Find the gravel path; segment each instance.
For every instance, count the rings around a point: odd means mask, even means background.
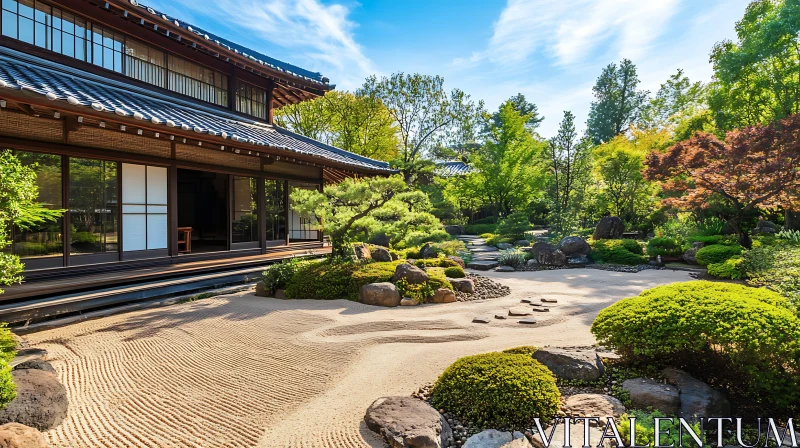
[[[107,317],[28,335],[31,344],[45,348],[68,392],[71,410],[63,424],[45,434],[53,448],[129,447],[259,447],[270,448],[309,447],[340,448],[385,446],[362,423],[363,412],[374,399],[384,395],[409,395],[423,385],[432,383],[445,367],[461,356],[523,345],[579,346],[594,343],[588,328],[599,310],[619,299],[659,284],[691,280],[687,272],[647,271],[633,274],[586,270],[562,270],[537,272],[483,273],[512,288],[512,296],[482,301],[383,309],[346,301],[282,301],[241,293],[168,307]],[[505,313],[523,298],[558,298],[558,304],[548,313],[536,313],[537,325],[520,325],[515,317],[483,324],[470,323],[475,316]]]

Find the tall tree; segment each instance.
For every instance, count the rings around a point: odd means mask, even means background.
[[[551,210],[551,222],[560,231],[566,230],[571,227],[570,222],[576,215],[577,204],[575,203],[579,192],[583,190],[586,185],[590,171],[590,149],[591,145],[588,139],[581,139],[577,132],[574,121],[574,115],[569,111],[565,111],[556,136],[549,141],[547,147],[550,169],[550,186],[549,191],[552,203]]]
[[[705,109],[705,100],[706,88],[702,82],[691,82],[682,69],[678,69],[676,73],[670,76],[668,80],[662,84],[654,97],[642,109],[639,119],[641,127],[645,129],[653,129],[676,128],[681,122]]]
[[[776,208],[791,209],[800,205],[800,130],[800,113],[766,126],[756,126],[729,132],[724,143],[711,134],[699,134],[687,141],[676,144],[665,153],[653,152],[647,158],[646,178],[661,182],[663,189],[674,196],[665,200],[666,204],[681,207],[703,208],[714,202],[719,202],[727,206],[727,221],[737,234],[741,245],[750,248],[753,242],[741,223],[746,214],[759,208]]]
[[[736,24],[737,42],[726,40],[716,44],[711,54],[711,61],[714,67],[714,79],[709,100],[709,105],[719,126],[725,131],[757,124],[764,124],[800,112],[800,6],[796,0],[756,0],[749,4],[742,19]]]
[[[530,103],[522,93],[513,96],[508,100],[518,113],[529,117],[526,123],[526,128],[532,132],[538,128],[545,117],[539,114],[537,105],[533,103]],[[492,114],[492,120],[496,126],[500,124],[500,112],[499,110]]]
[[[378,98],[385,104],[394,120],[400,137],[400,145],[398,165],[407,182],[411,181],[419,170],[423,158],[435,149],[475,141],[478,121],[482,115],[483,102],[476,103],[471,100],[469,95],[458,89],[454,89],[448,93],[444,88],[444,78],[418,74],[408,75],[401,73],[396,73],[388,77],[378,78],[374,76],[369,77],[359,91],[361,95]]]
[[[399,143],[393,118],[380,100],[372,96],[333,91],[312,100],[284,107],[276,111],[275,118],[276,124],[313,139],[368,157],[386,161],[394,160],[397,156]]]
[[[587,123],[587,133],[595,144],[600,144],[627,130],[629,126],[637,121],[641,110],[647,100],[649,92],[638,90],[639,80],[636,67],[629,59],[623,59],[618,66],[613,63],[604,68],[593,89],[594,96],[596,100],[592,102]]]

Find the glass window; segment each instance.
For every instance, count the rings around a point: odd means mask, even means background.
[[[222,106],[228,106],[228,95],[227,86],[228,80],[227,76],[184,59],[170,55],[168,59],[168,88],[173,91],[185,95]]]
[[[133,40],[127,38],[125,50],[125,74],[130,77],[161,87],[165,87],[165,53]]]
[[[236,110],[259,118],[267,119],[267,90],[245,83],[237,82],[236,101]]]
[[[289,206],[289,223],[290,241],[313,241],[318,239],[319,233],[319,227],[314,219],[308,219],[295,212],[290,201]],[[319,190],[319,185],[311,183],[300,182],[291,182],[289,188],[290,193],[295,189],[300,189]]]
[[[266,199],[265,203],[266,213],[266,241],[285,240],[286,234],[286,227],[285,216],[286,210],[285,193],[286,183],[282,180],[277,180],[267,179],[265,182],[265,193]]]
[[[256,178],[233,176],[232,243],[253,242],[259,241],[257,219],[257,185]]]
[[[22,258],[30,258],[63,255],[63,221],[61,217],[57,220],[41,223],[24,230],[14,228],[12,237],[13,241],[11,248],[12,252]],[[36,180],[39,192],[38,201],[44,204],[51,209],[62,209],[62,169],[61,156],[57,155],[17,151],[16,155],[22,164],[33,167],[37,176]]]
[[[69,196],[71,253],[76,254],[85,253],[114,252],[118,251],[118,199],[117,166],[116,162],[89,159],[69,158]]]
[[[123,72],[122,61],[122,50],[124,38],[123,36],[99,25],[93,24],[91,33],[93,54],[92,61],[94,64],[113,71],[119,72]]]
[[[2,34],[29,43],[72,57],[87,61],[87,54],[92,53],[86,49],[87,22],[48,4],[32,0],[3,0],[2,23]],[[111,56],[111,68],[120,71],[122,63],[121,56]],[[121,47],[122,37],[118,37],[118,43],[111,45]]]

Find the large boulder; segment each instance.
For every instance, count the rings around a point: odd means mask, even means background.
[[[576,255],[567,257],[566,264],[570,266],[577,267],[582,267],[590,264],[590,258],[586,255]]]
[[[356,245],[358,246],[354,246],[354,249],[356,256],[359,260],[364,259],[371,259],[372,257],[370,249],[365,245]]]
[[[539,241],[532,246],[532,250],[534,257],[540,265],[553,266],[564,266],[567,261],[566,255],[551,244]]]
[[[457,291],[468,293],[474,293],[475,289],[475,284],[473,280],[468,278],[448,278],[447,280],[452,284],[453,288]]]
[[[47,430],[58,426],[66,416],[68,408],[68,400],[65,388],[54,374],[43,370],[33,369],[12,370],[12,374],[17,390],[17,396],[4,409],[0,410],[0,424],[11,423],[15,422],[42,430]]]
[[[626,408],[621,401],[609,395],[599,394],[576,394],[567,398],[565,402],[566,407],[574,414],[586,417],[598,417],[605,425],[605,421],[608,417],[612,417],[619,422],[619,417],[626,412]]]
[[[371,251],[371,255],[373,260],[380,262],[388,262],[392,261],[392,256],[388,249],[381,247],[377,247]]]
[[[17,423],[9,423],[0,426],[0,448],[47,448],[47,444],[44,438],[37,429]]]
[[[723,393],[717,390],[712,388],[705,383],[693,377],[687,373],[679,369],[671,368],[666,368],[661,372],[665,379],[677,387],[680,395],[680,416],[687,418],[704,417],[722,417],[731,415],[731,407],[729,401]]]
[[[514,245],[509,243],[505,243],[501,242],[502,243],[499,243],[495,246],[500,250],[504,250],[509,249],[514,247]]]
[[[52,373],[52,374],[56,374],[56,370],[49,362],[42,360],[29,360],[16,365],[13,369],[16,370],[32,369],[41,370]],[[2,448],[1,444],[0,448]]]
[[[756,228],[759,232],[770,233],[777,233],[779,230],[778,226],[774,223],[770,221],[762,219],[758,221]]]
[[[608,216],[600,219],[593,235],[593,240],[604,239],[617,239],[621,237],[624,232],[624,223],[619,217],[613,216]]]
[[[698,264],[696,258],[696,254],[699,249],[695,247],[690,247],[692,248],[687,249],[681,257],[683,261],[689,264]]]
[[[446,231],[449,235],[456,236],[463,234],[463,227],[459,225],[448,225],[444,227],[445,233]]]
[[[392,396],[378,399],[369,407],[364,418],[368,428],[383,437],[391,448],[443,448],[449,445],[453,437],[452,431],[445,419],[434,409],[424,401],[411,397]]]
[[[389,307],[395,307],[400,305],[401,298],[398,290],[394,283],[386,282],[362,285],[360,292],[360,302],[365,304]]]
[[[529,442],[521,432],[504,432],[493,429],[488,429],[469,437],[464,444],[462,448],[530,448],[531,446]]]
[[[556,377],[568,380],[576,380],[593,381],[598,379],[604,372],[604,365],[598,354],[594,351],[588,350],[567,350],[556,348],[540,348],[533,354],[533,358],[540,362],[551,370]]]
[[[581,237],[577,236],[570,236],[562,239],[557,246],[557,248],[568,257],[578,256],[582,255],[584,256],[588,255],[591,250],[591,246]]]
[[[678,413],[680,409],[680,395],[678,390],[674,385],[666,384],[647,378],[636,378],[624,381],[621,388],[629,394],[632,407],[636,409],[643,409],[652,408],[669,415],[673,415]]]
[[[390,243],[390,239],[386,234],[382,233],[377,233],[379,234],[371,235],[368,242],[373,245],[385,247],[389,247]]]
[[[452,290],[445,288],[440,288],[435,291],[434,296],[430,300],[431,303],[451,303],[456,302],[457,299],[455,294]]]
[[[407,263],[402,263],[397,266],[394,274],[392,278],[392,282],[396,282],[402,279],[406,279],[407,282],[411,284],[421,284],[426,282],[429,280],[429,276],[423,269]]]

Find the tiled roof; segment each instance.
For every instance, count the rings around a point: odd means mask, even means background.
[[[469,173],[472,171],[472,167],[462,161],[449,161],[437,163],[436,173],[443,177],[448,177],[464,175]]]
[[[0,47],[0,97],[4,88],[13,89],[22,89],[40,94],[55,102],[64,101],[73,106],[84,106],[98,112],[130,117],[164,127],[166,133],[173,128],[230,139],[242,145],[265,146],[285,150],[289,156],[293,153],[323,158],[360,169],[391,171],[388,163],[374,160],[306,138],[279,127],[248,119],[232,113],[215,109],[209,106],[177,98],[102,77]]]
[[[256,51],[239,45],[233,42],[197,27],[179,19],[158,11],[141,3],[136,0],[129,0],[129,3],[142,9],[153,15],[174,23],[175,25],[185,29],[190,32],[222,47],[226,49],[242,55],[252,61],[288,74],[294,76],[299,77],[318,84],[324,85],[328,85],[328,80],[319,73],[310,71],[275,59]]]

